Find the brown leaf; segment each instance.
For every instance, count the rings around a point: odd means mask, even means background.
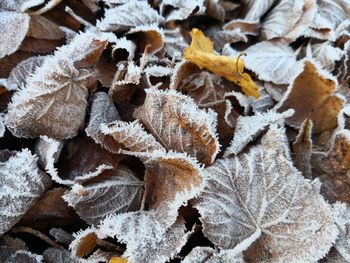
[[[92,227],[93,228],[88,228],[75,234],[74,235],[74,240],[70,245],[69,247],[72,252],[71,252],[74,257],[82,257],[87,255],[91,253],[97,245],[97,239],[96,229]]]
[[[32,206],[24,216],[21,221],[22,225],[30,226],[34,227],[38,229],[43,229],[47,230],[53,226],[58,227],[62,227],[73,224],[79,219],[74,211],[74,210],[67,205],[62,198],[62,196],[67,189],[60,187],[48,191]]]
[[[37,137],[41,135],[47,135],[52,138],[59,139],[71,138],[76,135],[78,131],[84,125],[85,113],[87,105],[87,98],[88,94],[87,83],[88,78],[91,77],[91,72],[87,69],[80,69],[75,67],[89,64],[96,59],[102,48],[107,43],[96,40],[94,34],[90,33],[85,33],[76,36],[70,43],[56,51],[54,55],[46,58],[41,67],[37,68],[35,74],[27,79],[27,85],[16,93],[8,107],[8,113],[6,117],[6,122],[7,126],[14,135],[18,137]]]
[[[212,111],[208,111],[200,110],[193,100],[189,97],[181,94],[173,90],[160,91],[155,88],[146,89],[146,98],[144,104],[135,110],[134,117],[140,120],[147,130],[151,132],[154,137],[168,150],[173,150],[181,152],[185,152],[192,156],[197,158],[201,162],[207,165],[212,163],[219,150],[219,145],[216,136],[216,114]]]
[[[305,178],[312,179],[312,174],[310,161],[312,148],[312,138],[311,140],[312,129],[313,125],[311,120],[310,119],[306,119],[302,124],[297,137],[294,143],[293,144],[293,148],[295,156],[295,165],[302,173]]]
[[[27,34],[28,37],[31,37],[41,39],[56,40],[64,38],[65,36],[64,32],[61,31],[58,25],[52,22],[43,16],[33,16],[30,21],[29,28]]]
[[[281,112],[291,108],[295,110],[294,116],[286,119],[287,124],[295,128],[299,128],[302,123],[306,118],[310,118],[314,125],[313,133],[317,133],[336,128],[337,126],[337,116],[339,112],[343,107],[344,101],[340,96],[333,94],[336,88],[336,80],[330,75],[322,70],[313,62],[309,60],[304,60],[304,69],[294,80],[290,85],[283,99],[277,107],[279,112]]]
[[[143,182],[139,180],[132,171],[125,167],[120,166],[115,170],[103,174],[103,177],[100,176],[97,180],[82,185],[74,185],[71,190],[66,192],[63,197],[66,202],[77,211],[78,215],[87,223],[96,225],[108,215],[128,212],[138,210],[140,207],[143,194]]]

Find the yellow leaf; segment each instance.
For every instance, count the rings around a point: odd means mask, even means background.
[[[211,40],[204,35],[203,32],[197,29],[192,29],[191,33],[192,41],[189,47],[185,49],[184,54],[185,59],[195,64],[201,68],[204,68],[212,72],[217,75],[225,78],[235,83],[240,86],[246,95],[256,97],[254,98],[259,98],[259,93],[258,88],[251,78],[248,73],[243,73],[244,69],[244,61],[240,57],[234,58],[228,56],[218,55],[214,54],[213,44]]]
[[[110,263],[128,263],[128,260],[124,258],[120,257],[112,257],[109,262]]]

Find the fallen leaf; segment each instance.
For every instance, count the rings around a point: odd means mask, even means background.
[[[78,261],[71,257],[70,252],[62,248],[63,249],[52,248],[48,248],[43,252],[42,256],[46,263],[78,263]]]
[[[28,30],[30,18],[27,14],[23,13],[19,13],[11,11],[2,11],[0,8],[0,35],[2,36],[2,40],[0,44],[0,58],[2,58],[13,53],[17,50],[24,39]]]
[[[98,48],[105,47],[106,42],[96,41],[96,37],[91,33],[78,34],[70,44],[63,47],[56,51],[54,55],[46,58],[41,66],[36,69],[36,74],[27,79],[26,86],[15,93],[8,107],[8,113],[6,116],[6,126],[16,137],[37,137],[41,135],[45,135],[57,139],[63,139],[75,136],[84,123],[88,92],[87,85],[88,78],[91,77],[91,72],[87,69],[80,69],[76,68],[75,63],[79,64],[83,63],[96,53],[96,44]]]
[[[0,166],[1,188],[2,190],[0,194],[0,233],[2,234],[6,232],[15,225],[43,194],[51,186],[51,182],[48,176],[39,170],[37,166],[37,157],[31,154],[28,149],[24,149],[20,152],[16,152],[2,151],[0,157]]]
[[[184,20],[190,16],[190,15],[194,14],[198,15],[204,12],[205,9],[204,4],[204,0],[195,0],[188,2],[190,1],[180,0],[162,0],[161,3],[160,10],[161,8],[161,13],[165,13],[166,21],[180,20]],[[166,12],[164,11],[168,9],[169,10],[170,8],[170,11]]]
[[[248,96],[253,96],[257,99],[259,97],[258,88],[247,73],[243,73],[244,67],[244,61],[238,57],[237,58],[233,58],[225,56],[215,55],[213,48],[213,44],[201,31],[197,29],[193,29],[191,32],[192,40],[190,47],[186,48],[184,52],[184,57],[188,60],[194,63],[200,67],[205,68],[211,71],[216,75],[224,77],[240,86],[243,90]]]
[[[302,63],[298,62],[296,55],[292,48],[286,44],[278,42],[278,43],[264,41],[251,46],[244,51],[247,55],[244,60],[246,68],[256,73],[259,79],[265,81],[270,81],[276,84],[289,84],[301,70],[302,66]]]
[[[43,16],[32,16],[30,20],[29,28],[27,34],[28,37],[31,37],[40,39],[44,39],[55,40],[64,38],[65,36],[64,32],[60,30],[59,26],[53,22]]]
[[[143,182],[136,177],[131,170],[124,167],[119,166],[116,170],[112,171],[107,175],[106,174],[100,179],[81,185],[73,185],[72,189],[64,193],[63,198],[69,205],[75,209],[80,217],[89,224],[97,225],[100,221],[108,215],[118,213],[123,213],[138,210],[140,207],[143,194]]]
[[[160,91],[155,88],[146,89],[146,98],[144,104],[134,111],[134,117],[138,119],[145,127],[161,144],[166,150],[172,150],[180,152],[184,152],[198,159],[198,161],[208,165],[212,163],[219,150],[219,145],[216,134],[216,115],[212,110],[207,112],[198,108],[194,101],[189,97],[181,94],[173,90]]]
[[[287,124],[295,128],[299,128],[301,124],[306,118],[310,118],[314,124],[313,132],[318,133],[336,128],[337,126],[337,116],[339,112],[343,107],[344,103],[344,99],[340,96],[334,94],[337,83],[333,76],[318,67],[315,62],[309,60],[305,60],[303,69],[290,85],[281,102],[276,106],[280,112],[290,109],[294,109],[295,113],[292,117],[286,119]]]
[[[128,263],[128,260],[124,258],[120,257],[112,257],[109,262],[110,263]]]
[[[234,158],[221,159],[205,171],[208,179],[204,190],[197,200],[195,206],[200,212],[205,236],[218,247],[222,249],[232,249],[237,253],[246,250],[255,240],[259,240],[265,249],[270,252],[271,256],[267,261],[276,262],[284,262],[292,260],[314,262],[324,257],[333,245],[338,233],[337,227],[333,221],[331,207],[319,193],[319,183],[310,181],[304,178],[292,164],[289,149],[283,129],[270,126],[270,130],[263,137],[260,144],[253,146],[245,153],[241,154]]]
[[[310,160],[312,152],[312,141],[311,137],[312,133],[312,129],[313,125],[311,120],[310,119],[306,119],[302,124],[297,137],[296,138],[295,142],[293,144],[293,149],[295,156],[295,165],[302,173],[305,178],[312,179],[312,174]]]

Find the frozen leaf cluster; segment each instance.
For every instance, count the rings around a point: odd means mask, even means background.
[[[0,262],[162,263],[285,262],[348,262],[350,258],[349,232],[350,180],[350,2],[346,0],[239,0],[235,1],[223,0],[79,0],[15,0],[0,2],[0,32],[3,38],[0,44],[0,178]]]

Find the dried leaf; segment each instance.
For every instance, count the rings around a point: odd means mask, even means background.
[[[27,85],[15,93],[8,107],[8,113],[6,117],[6,125],[13,134],[18,137],[37,137],[44,134],[56,139],[63,139],[75,136],[84,123],[88,92],[87,85],[88,78],[91,77],[91,72],[87,69],[78,69],[75,65],[84,65],[92,59],[96,57],[96,50],[100,55],[107,42],[97,40],[95,35],[91,33],[84,33],[79,35],[69,44],[58,49],[53,56],[47,57],[41,66],[37,68],[34,75],[27,79]]]
[[[182,58],[183,50],[188,46],[184,38],[181,33],[179,28],[175,28],[177,29],[169,30],[164,30],[164,48],[167,55],[172,58],[174,57],[180,59]]]
[[[173,224],[177,217],[180,206],[185,204],[191,199],[198,195],[202,188],[202,169],[195,160],[183,154],[171,152],[167,153],[159,151],[153,153],[144,163],[146,167],[145,178],[145,199],[147,207],[152,211],[153,209],[156,213],[154,217],[158,218],[157,221],[165,226],[169,226]]]
[[[185,232],[184,220],[180,218],[169,228],[167,230],[153,217],[152,213],[132,212],[134,213],[126,213],[105,219],[101,224],[99,231],[100,235],[105,236],[115,237],[120,241],[127,244],[127,249],[123,255],[128,261],[136,263],[151,262],[164,263],[175,256],[179,252],[186,242],[191,232]]]
[[[219,252],[216,252],[213,248],[209,247],[195,247],[184,259],[181,263],[190,263],[194,262],[199,263],[217,263],[221,262],[234,263],[246,263],[243,259],[241,254],[237,255],[231,255],[227,250],[223,250]]]
[[[46,263],[77,263],[79,262],[74,259],[73,259],[68,251],[64,249],[51,248],[47,248],[43,253],[43,259],[44,259]]]
[[[262,35],[266,40],[270,40],[274,38],[284,37],[291,31],[298,21],[302,16],[304,11],[304,0],[289,1],[287,0],[281,0],[277,5],[266,17],[263,22],[262,27]]]
[[[245,62],[245,67],[257,74],[259,79],[265,81],[270,81],[276,84],[289,84],[301,70],[302,64],[297,61],[296,55],[292,49],[288,45],[278,42],[277,43],[264,41],[251,46],[244,51],[247,55],[244,60]]]
[[[59,243],[61,243],[68,246],[74,239],[72,234],[71,234],[64,230],[60,228],[51,228],[49,232],[51,236],[53,236],[55,241]]]
[[[152,152],[158,150],[164,150],[164,147],[151,135],[147,133],[137,120],[136,121],[129,123],[121,121],[116,121],[111,123],[101,125],[101,132],[107,137],[112,137],[116,143],[116,147],[108,150],[114,152],[118,152],[122,147],[127,149],[133,152]]]
[[[29,27],[29,23],[30,19],[29,15],[24,13],[20,13],[9,11],[3,11],[2,12],[0,8],[0,35],[2,36],[2,40],[0,44],[0,59],[15,52],[19,47],[25,37]]]
[[[17,90],[25,86],[27,82],[27,79],[35,72],[37,68],[41,66],[45,58],[44,56],[39,56],[37,57],[31,57],[20,62],[17,66],[12,69],[10,74],[7,80],[8,85],[7,89],[8,88],[11,90]]]
[[[112,31],[116,32],[127,31],[135,27],[143,25],[149,25],[154,24],[158,25],[164,21],[163,17],[159,15],[157,11],[152,8],[146,1],[128,1],[128,2],[119,6],[109,9],[105,10],[105,16],[102,20],[97,23],[98,28],[103,31]]]
[[[205,0],[205,10],[208,15],[217,19],[221,21],[225,21],[227,16],[227,13],[231,12],[240,6],[239,5],[239,4],[224,0]]]
[[[320,44],[315,44],[311,46],[310,45],[311,52],[310,50],[311,55],[316,61],[320,63],[324,69],[331,71],[334,69],[335,63],[341,59],[342,55],[342,50],[333,46],[329,43],[325,42]]]
[[[310,161],[312,148],[312,141],[311,137],[312,133],[312,129],[313,125],[311,120],[310,119],[306,119],[302,124],[297,137],[296,138],[295,142],[293,144],[293,148],[295,156],[295,165],[302,173],[305,178],[312,179],[312,174]]]
[[[244,19],[249,21],[253,21],[260,20],[265,13],[271,8],[276,1],[277,0],[244,0],[243,2],[247,4],[246,10],[247,9],[248,10],[246,14]]]
[[[53,226],[59,227],[63,227],[69,225],[73,225],[78,218],[76,214],[72,208],[68,207],[68,205],[63,201],[62,196],[67,189],[60,187],[48,191],[28,210],[21,220],[21,223],[27,226],[34,227],[39,230],[42,229],[46,230]]]
[[[248,248],[255,240],[259,240],[265,250],[270,252],[269,262],[307,261],[314,262],[324,257],[332,246],[338,234],[338,230],[333,220],[331,208],[319,193],[319,183],[306,180],[292,165],[284,130],[271,125],[269,132],[263,136],[261,144],[251,147],[249,151],[236,157],[219,160],[211,167],[206,170],[208,178],[205,188],[196,203],[196,208],[200,211],[205,236],[218,247],[222,249],[232,249],[236,252],[241,252]]]
[[[328,173],[333,176],[337,176],[344,177],[344,181],[347,181],[350,175],[350,131],[344,129],[337,132],[334,137],[331,148],[327,153],[325,157],[321,161],[321,167]]]
[[[294,80],[290,85],[281,102],[277,106],[279,112],[281,112],[291,108],[295,110],[294,116],[286,119],[287,124],[295,128],[299,128],[301,124],[306,118],[310,118],[314,125],[313,133],[319,133],[337,127],[337,115],[342,108],[345,100],[339,95],[332,95],[336,88],[336,81],[333,76],[319,68],[316,63],[309,60],[304,60],[304,69]],[[309,87],[306,90],[305,87]]]
[[[16,252],[12,253],[7,252],[7,258],[5,253],[5,255],[1,255],[3,254],[2,248],[0,248],[0,258],[3,262],[10,263],[43,263],[43,257],[40,255],[35,254],[28,251],[18,250]]]
[[[86,134],[90,137],[97,143],[106,149],[111,151],[118,147],[112,138],[103,134],[100,129],[102,124],[110,123],[111,122],[120,119],[120,117],[111,99],[106,93],[102,92],[96,92],[91,99],[92,103],[89,123],[85,130]]]
[[[243,90],[248,96],[253,96],[257,99],[259,97],[258,88],[247,73],[243,73],[244,68],[244,64],[243,60],[239,58],[232,58],[225,56],[221,56],[213,54],[213,44],[210,39],[206,38],[202,32],[196,28],[191,31],[192,41],[190,47],[185,49],[184,53],[184,57],[188,60],[194,63],[200,67],[205,68],[211,71],[217,75],[224,77],[240,86]]]
[[[60,30],[59,26],[56,24],[52,22],[43,16],[34,16],[32,17],[31,18],[29,28],[27,34],[28,37],[32,37],[36,38],[41,39],[55,40],[64,38],[65,36],[64,32]]]
[[[277,113],[273,111],[270,111],[266,113],[257,113],[256,115],[244,117],[240,116],[237,120],[233,139],[230,145],[226,150],[224,156],[227,157],[231,155],[236,155],[240,153],[250,142],[256,139],[260,136],[267,130],[270,125],[275,124],[283,124],[285,119],[293,115],[293,111],[289,111],[291,110],[282,113]]]
[[[120,257],[112,257],[109,262],[110,263],[128,263],[128,260],[124,258]]]
[[[214,160],[219,150],[219,144],[216,135],[216,114],[212,111],[208,111],[200,110],[193,100],[189,97],[181,94],[173,90],[160,91],[155,88],[146,89],[146,98],[144,104],[135,110],[134,117],[140,120],[147,130],[151,132],[154,137],[158,140],[165,149],[188,153],[189,155],[197,158],[197,160],[207,165],[211,164]]]
[[[24,149],[20,152],[11,152],[5,151],[1,152],[0,161],[1,192],[0,193],[0,235],[7,231],[18,222],[29,209],[51,185],[51,182],[48,176],[39,170],[37,166],[37,157],[31,154],[28,149]]]
[[[128,212],[137,210],[140,206],[143,193],[143,183],[134,175],[132,171],[124,167],[118,167],[116,171],[112,171],[107,177],[107,175],[100,179],[94,182],[84,184],[83,186],[79,185],[74,185],[71,190],[66,192],[63,197],[66,202],[77,211],[78,215],[89,224],[97,225],[102,219],[111,214]]]
[[[97,244],[97,238],[98,240],[96,228],[92,227],[91,227],[77,233],[73,234],[74,238],[73,242],[69,245],[69,248],[73,257],[82,257],[87,255],[93,251]]]
[[[343,258],[344,262],[349,262],[350,260],[350,226],[350,208],[344,203],[343,203],[338,202],[333,205],[334,217],[340,232],[337,240],[334,246],[341,256]]]
[[[161,8],[162,12],[160,13],[164,13],[165,8],[170,8],[170,12],[166,14],[166,21],[180,20],[184,20],[186,19],[193,14],[198,14],[196,15],[203,13],[205,9],[204,4],[204,0],[194,0],[190,1],[180,0],[162,0]]]

